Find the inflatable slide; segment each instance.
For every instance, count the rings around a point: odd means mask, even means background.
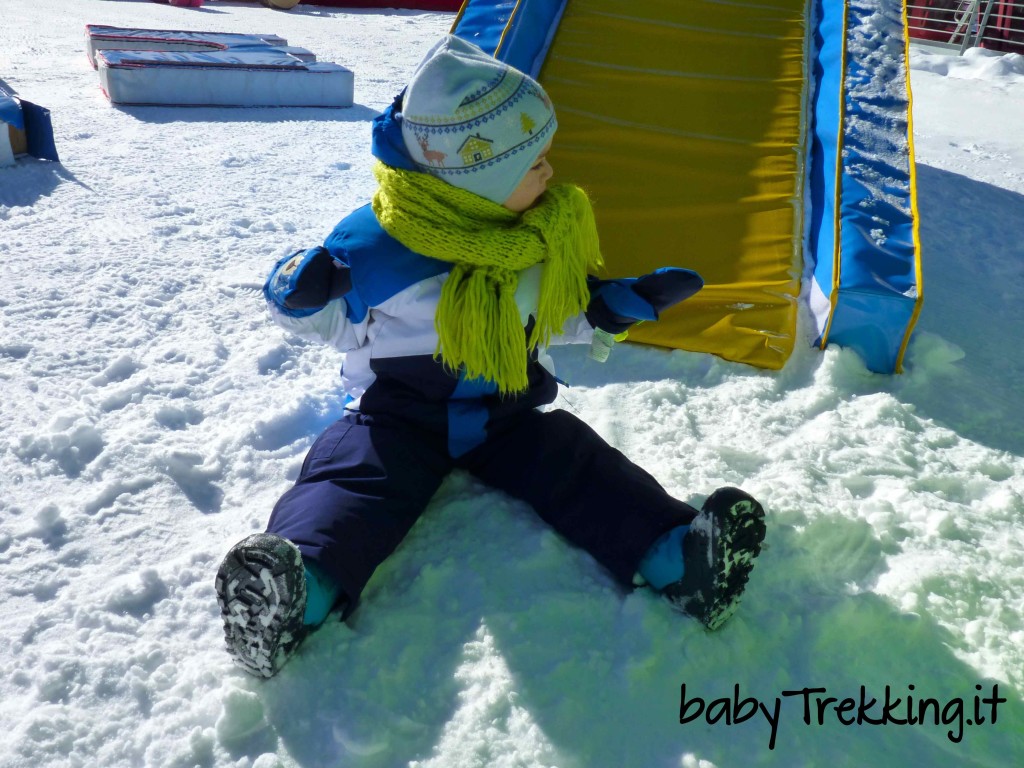
[[[517,0],[466,0],[452,31],[539,78],[558,105],[560,129],[551,159],[560,177],[582,183],[594,197],[606,260],[612,276],[639,274],[665,264],[695,269],[706,278],[705,290],[655,323],[638,326],[629,337],[635,341],[714,354],[765,368],[781,369],[800,337],[801,302],[809,309],[812,340],[822,345],[832,342],[858,349],[872,371],[898,371],[921,299],[906,57],[905,19],[902,0],[687,0]],[[883,62],[887,86],[880,104],[876,82]]]

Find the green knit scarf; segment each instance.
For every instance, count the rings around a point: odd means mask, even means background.
[[[494,381],[503,396],[528,389],[526,350],[549,343],[551,336],[561,333],[565,322],[585,309],[589,300],[586,273],[603,266],[592,208],[585,191],[573,185],[551,186],[534,206],[521,214],[424,173],[408,171],[377,163],[373,171],[380,185],[371,206],[383,229],[413,252],[454,264],[443,286],[434,321],[440,342],[435,353],[451,370],[464,371],[466,378]],[[544,262],[538,305],[531,337],[527,340],[515,299],[519,270]]]

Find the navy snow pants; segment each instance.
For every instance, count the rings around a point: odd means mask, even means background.
[[[692,506],[670,497],[653,477],[612,447],[582,421],[564,410],[521,412],[504,424],[490,426],[487,441],[460,457],[450,457],[445,434],[418,428],[393,417],[350,413],[328,428],[311,447],[295,485],[282,496],[272,513],[267,530],[295,542],[307,561],[314,561],[338,582],[351,612],[375,568],[391,554],[412,527],[452,468],[462,468],[489,485],[527,503],[566,540],[588,552],[623,585],[630,585],[638,563],[655,540],[672,527],[688,524],[698,513]]]

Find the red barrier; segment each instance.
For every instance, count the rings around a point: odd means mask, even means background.
[[[953,36],[970,5],[966,0],[907,0],[908,31],[912,38],[957,44],[962,41],[966,27],[960,29],[961,35]],[[1024,0],[994,0],[987,21],[982,38],[977,44],[988,49],[1009,52],[1024,53]],[[983,21],[987,5],[982,2],[974,24],[979,24]]]
[[[999,0],[991,13],[982,44],[984,47],[1004,51],[1024,53],[1024,4],[1007,0]]]
[[[914,38],[932,40],[943,42],[949,42],[956,26],[955,22],[956,12],[962,4],[959,0],[909,0],[907,6],[909,35]]]
[[[313,5],[346,8],[392,8],[455,12],[461,8],[462,0],[302,0],[302,5]]]

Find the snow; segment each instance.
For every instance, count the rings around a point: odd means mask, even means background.
[[[367,121],[391,101],[427,47],[451,26],[452,14],[303,7],[282,14],[248,3],[209,1],[200,9],[111,0],[0,0],[0,73],[22,96],[51,108],[62,164],[25,160],[0,171],[0,485],[0,712],[1,768],[125,766],[232,768],[551,766],[562,768],[874,765],[1009,766],[1024,753],[1024,401],[1017,333],[1024,325],[1024,68],[1019,54],[915,52],[911,62],[926,298],[904,376],[874,376],[849,350],[800,348],[781,373],[758,370],[708,356],[618,344],[605,365],[586,360],[586,349],[558,351],[560,371],[569,382],[557,405],[575,411],[680,497],[696,504],[718,485],[739,484],[765,501],[770,527],[766,545],[739,613],[718,633],[708,634],[645,591],[624,594],[586,555],[566,545],[523,506],[463,475],[452,475],[401,549],[378,571],[349,623],[332,622],[272,681],[258,681],[230,665],[212,588],[215,567],[231,543],[263,526],[274,501],[290,484],[313,437],[339,414],[338,354],[287,336],[269,324],[258,289],[270,264],[293,249],[314,244],[372,191]],[[276,33],[356,72],[356,106],[346,110],[114,108],[105,100],[84,52],[84,24]],[[884,699],[889,686],[897,718],[928,697],[943,705],[941,725],[842,725],[833,706],[818,725],[815,697]],[[679,723],[683,684],[688,699],[733,701],[731,716]],[[986,702],[996,685],[1003,702],[993,723]]]

